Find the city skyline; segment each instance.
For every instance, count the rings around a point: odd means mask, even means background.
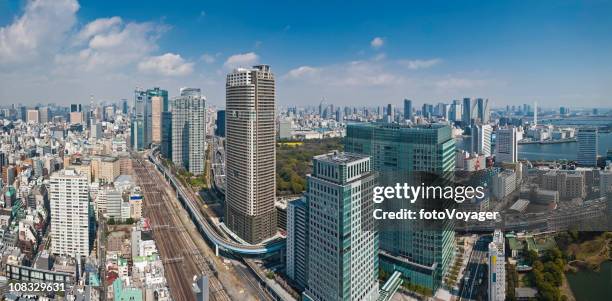
[[[130,99],[130,92],[136,87],[163,86],[175,97],[180,86],[201,87],[211,104],[219,106],[224,103],[224,75],[234,67],[264,63],[273,65],[278,75],[278,105],[307,103],[323,99],[341,105],[364,105],[374,102],[400,104],[404,98],[413,99],[416,107],[423,102],[434,103],[468,96],[489,98],[494,105],[538,102],[543,107],[577,105],[589,107],[605,107],[608,103],[610,77],[606,69],[611,59],[606,55],[612,47],[612,41],[603,36],[611,21],[603,19],[611,4],[574,2],[558,3],[480,3],[393,4],[395,9],[380,8],[366,3],[344,8],[348,16],[331,17],[341,3],[331,3],[324,7],[305,4],[296,9],[280,3],[269,9],[276,17],[263,20],[252,11],[262,10],[247,3],[231,9],[224,4],[185,2],[185,7],[163,2],[127,7],[118,2],[79,3],[74,0],[0,2],[0,100],[4,103],[88,103],[91,95],[98,101],[115,101],[123,98]]]
[[[610,40],[612,1],[520,1],[342,2],[235,2],[161,1],[0,0],[0,295],[9,300],[203,300],[364,301],[425,300],[551,300],[612,300],[612,286],[608,286],[612,255],[612,103]]]

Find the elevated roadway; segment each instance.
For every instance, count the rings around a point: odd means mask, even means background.
[[[163,174],[165,179],[171,184],[172,188],[176,191],[178,199],[189,214],[201,235],[208,241],[215,246],[216,254],[221,249],[239,255],[263,255],[280,251],[285,245],[284,239],[279,239],[271,241],[267,243],[255,245],[242,244],[224,237],[219,233],[219,229],[203,216],[198,207],[198,200],[188,193],[181,183],[176,178],[159,160],[154,154],[156,152],[149,152],[147,156],[150,162],[154,164],[159,171]]]

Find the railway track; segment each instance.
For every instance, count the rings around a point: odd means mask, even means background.
[[[195,275],[207,275],[209,279],[210,300],[226,301],[230,299],[219,280],[215,276],[206,258],[198,249],[188,232],[188,225],[184,225],[178,217],[179,209],[175,208],[166,188],[167,184],[154,167],[144,160],[140,159],[134,159],[133,164],[136,181],[142,189],[144,195],[143,210],[143,215],[149,218],[153,229],[153,235],[163,261],[171,294],[174,300],[194,300],[195,296],[192,291],[192,283]]]

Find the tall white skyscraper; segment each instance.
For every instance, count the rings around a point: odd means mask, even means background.
[[[337,300],[378,300],[378,234],[372,213],[373,209],[372,190],[376,184],[377,173],[371,171],[371,163],[369,156],[353,154],[333,152],[328,154],[313,157],[313,172],[308,177],[308,189],[306,193],[308,205],[308,217],[309,221],[308,284],[305,294],[312,300],[330,301]]]
[[[472,132],[471,133],[471,138],[472,152],[485,155],[486,157],[491,156],[491,146],[492,126],[484,124],[486,125],[475,125],[471,127]]]
[[[495,230],[493,236],[493,240],[489,245],[488,255],[489,273],[488,277],[489,301],[504,301],[506,296],[506,285],[505,256],[504,252],[505,246],[503,232],[499,230]]]
[[[162,96],[151,96],[152,108],[152,119],[151,123],[152,127],[152,142],[157,144],[161,143],[161,130],[162,124],[161,126],[162,121],[161,117],[163,110],[163,102],[164,100]]]
[[[225,224],[241,238],[250,243],[258,243],[271,237],[277,233],[276,209],[274,205],[276,190],[275,141],[276,136],[275,111],[275,78],[268,65],[259,65],[249,69],[240,68],[227,75],[226,88],[226,205]]]
[[[53,254],[59,254],[75,256],[89,256],[89,250],[89,182],[86,175],[71,169],[65,169],[54,173],[50,178],[50,205],[52,249],[51,250]]]
[[[504,162],[509,163],[516,163],[518,159],[518,142],[517,129],[513,127],[507,127],[498,129],[496,135],[496,151],[495,156],[498,163]]]
[[[195,175],[199,175],[204,173],[205,166],[206,132],[206,111],[205,104],[206,98],[201,95],[200,89],[194,88],[182,88],[178,97],[172,99],[172,161],[176,164],[181,166]]]
[[[598,142],[598,132],[597,128],[582,128],[578,130],[577,136],[578,148],[577,159],[577,163],[582,166],[597,166]]]

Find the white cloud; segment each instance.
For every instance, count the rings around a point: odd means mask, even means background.
[[[89,23],[77,33],[74,42],[76,46],[63,53],[58,53],[55,57],[56,73],[71,73],[75,71],[101,72],[119,69],[125,70],[150,56],[158,49],[157,41],[161,33],[165,31],[165,27],[154,23],[125,23],[118,17],[97,19]]]
[[[46,54],[53,53],[62,47],[64,41],[67,34],[76,22],[76,13],[80,7],[76,0],[34,0],[27,3],[23,15],[14,20],[11,24],[4,27],[0,27],[0,64],[23,63],[31,62],[41,58]]]
[[[98,34],[111,31],[112,30],[116,30],[123,22],[121,18],[116,16],[109,18],[100,18],[93,21],[89,23],[78,33],[76,38],[76,42],[80,42],[89,41],[90,38]]]
[[[16,102],[31,103],[35,101],[52,101],[63,104],[83,101],[93,94],[97,99],[112,100],[128,97],[132,89],[137,86],[143,87],[157,85],[165,87],[170,91],[175,91],[181,86],[198,86],[210,91],[219,86],[217,94],[222,95],[223,85],[211,85],[212,79],[204,74],[197,74],[193,76],[181,76],[195,73],[195,63],[188,60],[177,53],[160,52],[158,40],[170,27],[160,22],[129,22],[119,16],[106,16],[80,24],[76,21],[79,5],[76,0],[26,0],[22,14],[15,17],[11,23],[0,28],[0,102]]]
[[[398,60],[378,59],[374,58],[317,66],[305,65],[294,68],[279,78],[279,85],[284,88],[279,90],[279,101],[297,104],[305,104],[324,97],[334,103],[347,105],[354,104],[398,103],[407,95],[419,102],[435,102],[445,99],[449,100],[466,95],[486,95],[492,98],[497,96],[491,93],[492,89],[504,87],[490,75],[470,72],[464,73],[416,75],[407,68],[398,64]]]
[[[414,70],[429,68],[439,64],[442,63],[442,60],[438,58],[433,58],[435,59],[422,60],[416,59],[418,60],[401,60],[400,59],[399,64],[404,66],[409,69]]]
[[[461,78],[449,77],[451,78],[442,79],[435,82],[435,86],[440,89],[444,90],[461,89],[471,89],[484,86],[488,83],[486,80],[477,79]]]
[[[233,55],[227,58],[227,59],[224,64],[224,65],[227,69],[231,69],[241,67],[249,67],[257,63],[259,59],[259,57],[256,53],[252,52],[247,52],[249,53],[237,54]]]
[[[376,37],[372,39],[370,43],[371,47],[377,49],[383,46],[385,41],[384,40],[382,37]]]
[[[375,61],[381,61],[385,59],[386,59],[386,54],[384,53],[380,53],[376,55],[373,59]]]
[[[138,68],[141,72],[148,73],[154,73],[165,76],[183,76],[191,74],[193,71],[194,63],[188,62],[183,59],[180,55],[171,53],[167,53],[162,55],[147,58],[138,64]]]
[[[291,70],[287,73],[285,77],[290,78],[296,79],[315,74],[319,71],[319,70],[320,69],[309,66],[301,66],[299,67]]]
[[[205,53],[199,58],[203,61],[208,64],[211,64],[215,62],[216,60],[215,56],[212,55],[207,53]]]
[[[383,86],[398,83],[404,81],[402,76],[386,70],[385,65],[377,61],[358,60],[339,64],[319,67],[303,66],[291,70],[282,78],[291,79],[299,79],[303,81],[329,86],[342,87],[360,87]]]

